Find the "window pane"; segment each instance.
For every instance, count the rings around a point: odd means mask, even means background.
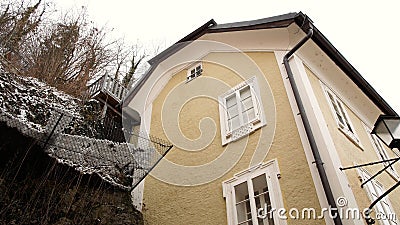
[[[196,67],[196,76],[197,76],[201,75],[202,71],[202,69],[200,65]]]
[[[377,137],[373,134],[371,134],[371,137],[373,141],[373,143],[379,155],[381,160],[388,160],[389,158],[386,151],[383,147],[381,143]],[[387,168],[394,176],[398,176],[398,175],[393,166],[390,166]],[[384,166],[388,166],[390,163],[391,162],[387,162],[383,163]]]
[[[228,119],[228,123],[229,131],[232,131],[240,127],[240,121],[238,116],[236,116],[230,119]]]
[[[255,115],[254,104],[252,100],[251,89],[249,85],[241,90],[240,91],[240,95],[242,106],[243,119],[244,123],[247,123],[255,119]]]
[[[241,224],[252,225],[251,216],[251,212],[249,198],[248,190],[247,186],[247,182],[244,182],[234,187],[235,189],[235,195],[236,197],[235,202],[237,217],[238,224]]]
[[[341,125],[345,126],[345,123],[341,113],[337,105],[336,101],[332,95],[332,94],[327,91],[328,96],[331,102],[331,104],[333,107],[336,114],[337,118],[339,121],[338,121]]]
[[[259,218],[258,217],[258,221],[259,225],[272,225],[274,224],[272,215],[270,214],[271,210],[271,204],[268,187],[265,174],[261,174],[261,175],[257,177],[252,179],[252,180],[254,192],[255,203],[256,201],[257,213],[260,208],[262,208],[264,213],[267,215],[265,219]]]
[[[245,124],[249,122],[249,121],[253,121],[256,117],[255,116],[255,112],[254,108],[251,108],[243,112],[243,120]]]
[[[228,119],[230,119],[234,117],[238,116],[238,109],[237,105],[234,105],[227,109],[228,110],[227,114],[228,112]]]
[[[236,99],[236,95],[234,92],[233,94],[227,97],[226,100],[227,111],[228,127],[229,131],[231,131],[240,127],[240,124],[239,113]]]
[[[242,99],[241,103],[242,101],[243,111],[249,110],[247,109],[253,108],[253,104],[252,99],[253,98],[249,97],[245,99]]]
[[[240,90],[240,93],[241,99],[245,99],[251,97],[251,95],[250,86],[247,86],[243,88]]]
[[[234,92],[233,94],[227,97],[226,100],[226,107],[229,108],[237,104],[236,98],[236,94]]]
[[[342,115],[345,122],[345,124],[348,130],[352,133],[354,133],[348,118],[347,119],[346,114],[342,105],[340,102],[337,102],[337,104],[340,110]]]

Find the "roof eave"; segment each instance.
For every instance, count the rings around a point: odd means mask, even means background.
[[[149,64],[152,65],[156,64],[164,60],[170,56],[171,55],[175,53],[188,44],[189,42],[198,38],[207,32],[208,28],[217,25],[217,23],[212,19],[207,22],[177,42],[176,43],[165,50],[148,61]]]
[[[312,25],[312,21],[308,21],[307,23],[304,23],[304,20],[295,19],[296,24],[307,34],[309,27],[313,26],[314,33],[311,39],[318,45],[345,74],[347,74],[350,79],[366,94],[368,98],[372,100],[384,114],[389,115],[397,116],[398,114],[396,112],[377,92],[362,76],[345,58],[331,43],[319,30]]]
[[[291,13],[279,16],[269,18],[264,23],[238,22],[220,26],[212,19],[180,40],[176,43],[148,61],[150,63],[151,67],[134,88],[124,101],[131,101],[138,91],[143,85],[159,63],[186,46],[191,41],[196,39],[207,33],[213,33],[248,30],[261,29],[266,29],[286,27],[295,22],[306,34],[311,26],[315,30],[312,39],[332,60],[344,73],[348,75],[351,80],[373,101],[384,114],[399,116],[390,106],[376,91],[361,75],[344,57],[330,42],[317,28],[313,26],[313,21],[306,15],[301,12],[298,13]]]
[[[271,17],[271,19],[268,23],[243,26],[234,26],[227,28],[218,28],[216,22],[212,19],[207,22],[171,46],[148,61],[151,66],[150,68],[142,77],[136,84],[132,91],[130,91],[123,101],[126,102],[130,102],[134,97],[147,80],[148,78],[158,65],[160,63],[167,58],[177,52],[184,47],[190,43],[190,41],[196,40],[198,38],[207,33],[216,33],[221,32],[236,31],[258,29],[262,29],[286,27],[293,23],[295,17],[304,15],[300,12],[301,13],[289,13],[281,16]],[[231,23],[234,24],[240,24],[238,23]],[[214,29],[211,28],[215,27]]]

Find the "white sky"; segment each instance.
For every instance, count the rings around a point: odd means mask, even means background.
[[[397,34],[399,33],[399,19],[397,15],[400,8],[400,3],[395,0],[366,1],[350,0],[323,1],[309,0],[284,0],[228,1],[224,0],[182,1],[175,0],[163,1],[146,0],[142,1],[127,0],[54,0],[63,8],[86,6],[92,19],[100,25],[105,25],[110,28],[114,28],[114,34],[134,44],[138,42],[148,46],[159,46],[168,47],[212,18],[218,23],[224,23],[258,19],[293,12],[301,11],[309,16],[313,20],[315,25],[345,57],[398,113],[400,113],[399,93],[400,89],[400,72],[396,68],[400,63],[397,56],[400,51]]]

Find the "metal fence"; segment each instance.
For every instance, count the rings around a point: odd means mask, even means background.
[[[41,129],[31,123],[24,121],[4,112],[0,112],[0,121],[5,122],[8,127],[17,128],[24,135],[35,139],[48,155],[57,159],[57,161],[68,165],[83,173],[96,173],[103,179],[114,185],[126,190],[131,190],[137,186],[154,167],[167,153],[173,147],[169,142],[147,134],[129,132],[133,143],[118,142],[107,140],[107,131],[104,132],[104,139],[99,139],[76,135],[67,134],[63,132],[75,118],[65,112],[58,110],[54,110],[45,128]],[[121,127],[116,126],[112,129],[117,129],[122,136]]]

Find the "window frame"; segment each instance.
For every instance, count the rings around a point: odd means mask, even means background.
[[[193,80],[199,76],[201,76],[203,72],[203,64],[200,62],[196,63],[195,62],[194,66],[192,66],[187,70],[186,81],[187,82],[189,82]],[[192,76],[192,71],[194,71],[194,76]],[[199,70],[197,69],[200,68]]]
[[[390,159],[387,149],[386,149],[381,141],[375,134],[371,134],[370,130],[368,129],[367,128],[367,133],[369,133],[369,137],[371,141],[372,146],[375,151],[377,155],[380,160],[386,160]],[[394,164],[393,165],[389,167],[385,170],[391,177],[397,181],[400,181],[400,176],[399,174],[393,166]],[[383,166],[384,167],[390,164],[390,162],[385,162],[383,164],[382,162]],[[394,150],[393,153],[398,157],[399,157],[397,153]]]
[[[271,207],[274,209],[284,208],[283,202],[282,195],[279,183],[280,173],[278,163],[276,159],[274,159],[267,162],[256,165],[250,168],[235,174],[233,178],[227,180],[222,183],[223,187],[223,196],[226,201],[227,215],[228,225],[236,225],[238,224],[236,204],[235,200],[236,198],[235,187],[245,182],[249,188],[248,189],[251,212],[251,220],[253,225],[258,225],[258,220],[255,199],[254,200],[253,186],[252,179],[259,177],[257,176],[265,175]],[[286,221],[281,219],[277,216],[273,216],[274,225],[287,225]]]
[[[386,191],[383,185],[376,180],[377,179],[373,179],[364,185],[365,192],[366,191],[371,203],[374,201],[381,195]],[[390,196],[385,196],[384,198],[377,203],[374,207],[375,212],[379,212],[378,211],[382,212],[386,215],[390,214],[394,214],[395,216],[395,212],[390,202],[389,197]],[[363,182],[369,179],[370,179],[371,175],[369,172],[364,169],[360,168],[358,170],[359,175],[361,178],[361,182]],[[399,221],[397,219],[397,214],[395,217],[395,221],[388,221],[387,219],[383,220],[384,219],[379,219],[380,224],[383,225],[399,225]]]
[[[325,95],[334,118],[335,118],[338,129],[343,133],[354,143],[359,147],[362,148],[359,137],[358,136],[356,132],[353,124],[349,116],[347,111],[346,106],[343,102],[331,89],[321,82],[321,84],[323,87]]]
[[[255,76],[237,85],[228,91],[224,93],[218,97],[219,103],[219,107],[222,145],[238,140],[243,137],[266,125],[266,121],[263,110],[263,106],[261,98],[260,91],[258,84],[257,78]],[[244,116],[246,112],[243,112],[243,105],[241,99],[241,91],[248,87],[250,92],[251,97],[252,107],[254,110],[254,118],[248,121],[244,121]],[[229,123],[229,119],[227,99],[234,95],[237,107],[237,111],[239,120],[239,126],[234,129],[230,127]]]

